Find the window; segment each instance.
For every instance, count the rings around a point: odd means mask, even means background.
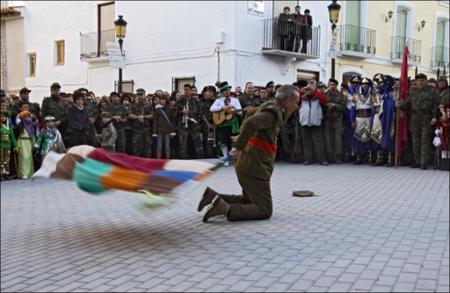
[[[183,94],[183,88],[185,84],[195,85],[195,77],[193,76],[191,77],[186,77],[176,78],[172,78],[172,86],[173,90],[176,90]]]
[[[28,56],[28,63],[29,72],[28,76],[31,77],[35,77],[36,75],[36,53],[29,53]]]
[[[280,14],[283,13],[283,8],[287,6],[288,7],[290,8],[290,12],[292,15],[295,11],[295,6],[299,5],[298,1],[273,1],[273,17],[279,17]],[[301,7],[303,14],[304,9],[308,8],[306,7]]]
[[[60,41],[56,41],[56,65],[64,65],[65,57],[65,41],[63,40],[58,40]]]
[[[297,69],[297,81],[304,80],[306,81],[313,80],[319,81],[319,72]]]
[[[115,42],[115,28],[114,24],[115,18],[115,2],[109,2],[107,3],[99,4],[97,14],[98,12],[97,35],[97,56],[103,56],[107,53],[106,42]]]
[[[128,93],[133,94],[134,92],[134,80],[122,80],[122,93]],[[116,92],[118,91],[118,81],[115,81],[114,87]]]
[[[433,66],[446,66],[445,63],[448,62],[448,49],[449,51],[448,44],[448,40],[447,43],[447,48],[446,45],[446,37],[448,34],[448,32],[446,33],[447,20],[445,19],[438,18],[436,26],[436,36],[435,43],[433,61],[432,59]]]
[[[346,1],[346,13],[345,20],[346,24],[344,28],[343,27],[344,32],[343,33],[345,37],[345,43],[349,45],[349,48],[345,48],[352,50],[359,51],[360,45],[361,32],[360,28],[361,14],[361,1]]]

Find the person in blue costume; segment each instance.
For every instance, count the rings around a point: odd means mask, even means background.
[[[352,154],[353,156],[352,149],[352,142],[353,138],[354,130],[352,126],[352,122],[354,113],[352,110],[353,106],[353,99],[354,95],[360,91],[360,85],[361,77],[355,75],[350,78],[350,83],[347,88],[342,88],[342,92],[347,99],[346,108],[344,112],[343,123],[344,121],[344,131],[343,144],[344,160],[348,163],[351,159]]]
[[[382,78],[383,82],[383,86],[381,90],[382,98],[382,104],[381,123],[382,127],[381,144],[384,153],[388,153],[388,158],[387,167],[394,167],[395,140],[395,125],[396,101],[398,98],[398,93],[393,89],[395,82],[394,78],[389,75],[383,75]]]

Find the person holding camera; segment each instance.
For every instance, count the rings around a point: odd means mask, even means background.
[[[326,96],[317,90],[317,82],[314,80],[310,80],[305,88],[304,86],[301,90],[303,94],[301,101],[299,117],[300,123],[302,127],[302,136],[304,152],[304,156],[305,160],[303,164],[308,165],[312,163],[314,150],[321,165],[328,165],[325,155],[324,143],[322,133],[322,127],[321,129],[323,114],[322,107],[327,103],[328,99]]]

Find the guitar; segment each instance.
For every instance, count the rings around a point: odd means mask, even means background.
[[[229,108],[217,112],[213,112],[213,120],[216,125],[219,125],[223,123],[224,121],[232,119],[234,115],[234,111],[231,110],[232,108],[230,105]]]

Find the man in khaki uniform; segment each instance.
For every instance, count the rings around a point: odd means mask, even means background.
[[[297,87],[290,85],[286,85],[279,88],[275,100],[267,102],[259,108],[254,115],[246,118],[242,126],[239,136],[235,138],[235,146],[233,150],[236,161],[236,172],[239,183],[242,187],[243,195],[226,195],[220,194],[208,187],[205,191],[198,207],[199,212],[208,204],[212,204],[204,215],[203,222],[207,222],[213,216],[224,215],[231,221],[266,219],[272,216],[272,201],[270,187],[270,179],[273,169],[277,145],[277,137],[288,116],[298,109],[300,95]]]

